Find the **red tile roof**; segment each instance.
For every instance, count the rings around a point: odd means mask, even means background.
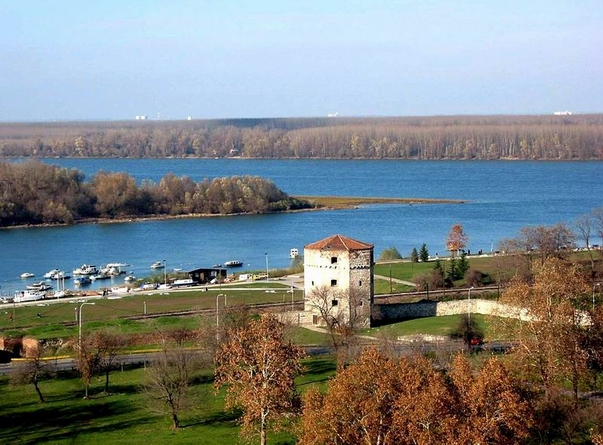
[[[346,251],[372,249],[375,245],[369,244],[346,237],[342,235],[334,235],[325,239],[306,245],[305,249],[318,250],[348,250]]]

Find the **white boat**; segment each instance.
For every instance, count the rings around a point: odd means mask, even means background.
[[[59,270],[58,272],[50,277],[51,280],[64,280],[69,279],[72,277],[65,272],[66,271],[61,271]]]
[[[165,264],[161,261],[155,261],[150,267],[153,269],[160,269],[165,267]]]
[[[182,286],[186,287],[188,286],[192,286],[196,283],[191,279],[177,279],[179,280],[175,280],[172,285],[174,287]]]
[[[34,277],[36,275],[34,274],[29,272],[25,272],[21,274],[20,277],[21,278],[25,279]]]
[[[47,279],[53,279],[54,275],[55,276],[62,272],[58,269],[54,269],[44,274],[44,278]]]
[[[74,270],[73,269],[73,274],[76,275],[93,275],[98,273],[98,270],[95,265],[91,265],[83,264],[82,266]]]
[[[240,267],[244,264],[240,261],[236,260],[232,260],[224,263],[224,266],[227,267]]]
[[[40,291],[24,290],[26,291],[21,291],[16,293],[14,298],[14,302],[17,303],[40,300],[45,298],[45,293]]]
[[[129,275],[124,278],[125,283],[126,282],[131,282],[136,280],[137,279],[136,277],[132,275]]]
[[[91,282],[91,278],[85,274],[74,279],[74,283],[76,286],[80,286],[89,285]]]
[[[31,284],[31,285],[26,286],[27,289],[31,291],[46,291],[52,289],[52,286],[43,281],[40,282]]]
[[[123,294],[128,293],[130,292],[130,288],[123,286],[113,286],[115,287],[111,287],[109,291],[113,294]]]
[[[106,267],[101,268],[100,273],[108,275],[109,277],[114,276],[118,276],[126,273],[126,271],[122,269],[128,266],[128,264],[124,263],[110,263],[105,266]]]

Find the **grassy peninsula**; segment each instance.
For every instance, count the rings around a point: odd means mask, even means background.
[[[351,197],[329,196],[295,196],[298,200],[314,204],[316,208],[343,209],[351,208],[362,205],[381,204],[461,204],[467,202],[463,200],[440,199],[418,198],[400,198],[378,197]]]

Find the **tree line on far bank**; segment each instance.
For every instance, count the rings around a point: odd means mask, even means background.
[[[0,227],[43,224],[71,224],[80,220],[91,218],[113,219],[131,217],[172,215],[258,213],[291,210],[312,207],[310,203],[288,196],[271,181],[258,177],[247,176],[209,179],[196,182],[187,177],[177,177],[172,174],[165,175],[159,183],[144,182],[139,186],[131,176],[125,173],[99,172],[86,183],[84,173],[75,169],[67,169],[36,162],[27,162],[22,164],[0,163]]]
[[[173,121],[10,123],[0,124],[0,156],[55,157],[115,157],[119,158],[212,157],[240,156],[245,158],[418,159],[449,159],[598,160],[603,159],[603,114],[590,115],[550,116],[464,116],[430,117],[256,119]]]

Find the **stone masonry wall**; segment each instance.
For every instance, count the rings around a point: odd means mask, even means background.
[[[472,299],[469,306],[468,300],[462,300],[442,302],[431,302],[405,303],[374,305],[372,316],[374,323],[378,324],[392,321],[428,317],[449,315],[464,314],[470,312],[474,314],[493,315],[503,317],[519,318],[525,321],[528,317],[524,312],[516,308],[493,301],[477,299]]]

